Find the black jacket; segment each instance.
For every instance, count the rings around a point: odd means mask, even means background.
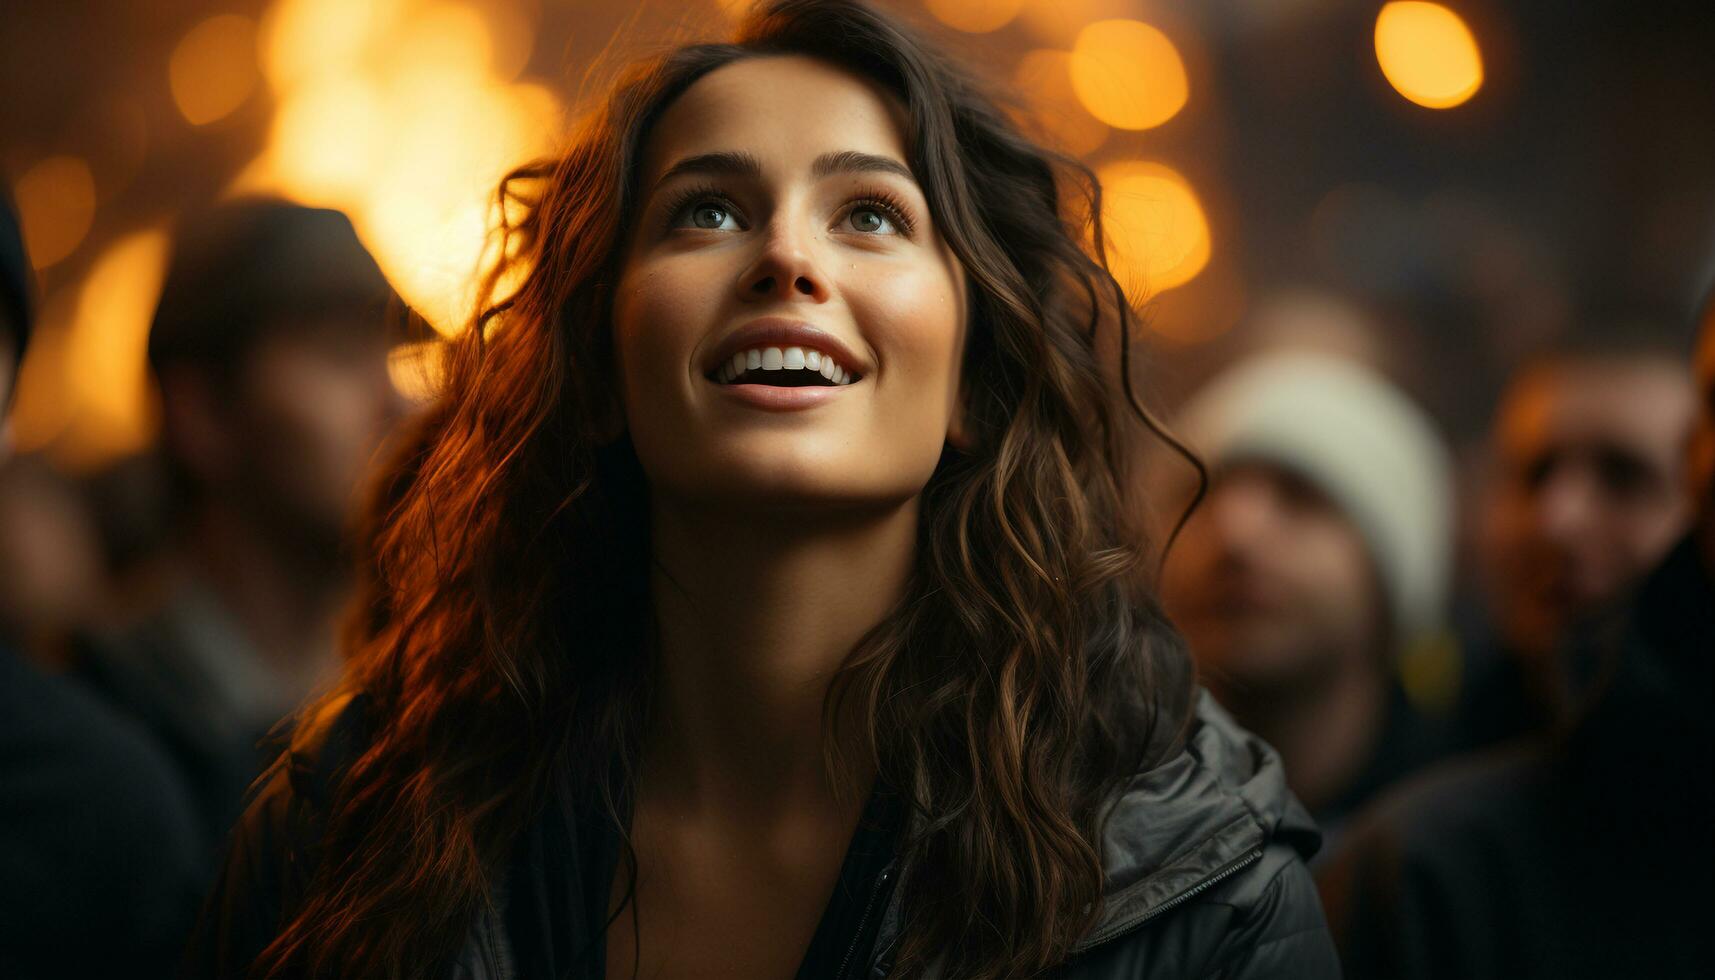
[[[207,871],[191,804],[172,767],[143,731],[61,677],[45,674],[0,642],[0,976],[9,979],[122,976],[142,979],[169,976],[192,923]]]
[[[1161,766],[1132,777],[1109,819],[1103,846],[1108,885],[1101,921],[1054,975],[1070,980],[1203,978],[1313,980],[1339,977],[1338,964],[1305,860],[1319,844],[1314,824],[1286,788],[1282,766],[1273,750],[1235,725],[1205,694],[1184,750]],[[308,877],[317,807],[325,803],[331,767],[312,753],[299,753],[275,773],[235,831],[222,877],[192,943],[187,974],[199,977],[236,977],[279,927],[281,910],[293,903]],[[520,911],[503,909],[475,921],[451,975],[462,980],[509,980],[522,976],[506,923]],[[873,957],[854,977],[884,976],[899,934],[899,907],[891,902],[882,914]],[[349,738],[343,715],[328,742]]]
[[[149,616],[120,630],[83,633],[76,637],[76,679],[112,707],[145,727],[175,766],[197,809],[206,861],[211,864],[228,832],[242,813],[246,790],[279,754],[285,740],[285,730],[270,734],[291,711],[296,699],[275,692],[284,687],[206,587],[182,582]]]
[[[1591,710],[1564,731],[1516,743],[1431,770],[1396,789],[1362,817],[1319,873],[1349,977],[1383,980],[1454,977],[1476,980],[1569,980],[1617,977],[1705,977],[1715,959],[1714,835],[1709,830],[1715,798],[1715,580],[1686,540],[1646,582],[1626,618],[1587,630],[1588,655],[1615,668],[1612,679]]]

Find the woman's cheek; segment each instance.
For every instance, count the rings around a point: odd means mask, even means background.
[[[864,294],[870,296],[869,318],[883,336],[877,338],[885,357],[889,349],[895,352],[888,366],[924,401],[938,402],[957,389],[957,366],[963,346],[963,313],[954,287],[940,271],[915,270],[881,279],[874,289]]]
[[[658,378],[677,371],[686,364],[701,320],[707,316],[708,286],[693,287],[696,277],[681,274],[669,265],[664,264],[637,270],[622,279],[620,302],[616,304],[616,326],[620,332],[617,340],[627,376],[633,378]]]

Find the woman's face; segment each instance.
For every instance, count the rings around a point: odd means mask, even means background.
[[[956,423],[967,303],[963,270],[930,221],[926,198],[907,166],[901,113],[886,95],[859,78],[808,57],[782,56],[748,60],[715,70],[692,85],[660,116],[643,149],[639,209],[614,300],[614,327],[626,424],[656,496],[745,506],[888,505],[910,500],[924,488]]]

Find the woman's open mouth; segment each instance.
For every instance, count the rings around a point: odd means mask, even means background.
[[[813,348],[798,346],[760,346],[737,352],[709,376],[709,380],[724,385],[760,385],[789,388],[806,387],[839,387],[855,383],[860,377],[838,363],[831,355]]]

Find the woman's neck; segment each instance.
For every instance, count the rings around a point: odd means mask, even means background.
[[[645,745],[642,790],[678,809],[737,817],[752,811],[760,818],[786,811],[821,808],[838,802],[824,768],[823,700],[834,673],[860,639],[885,618],[904,594],[914,561],[918,518],[916,501],[883,512],[841,517],[799,514],[745,515],[658,503],[653,516],[654,567],[652,593],[659,629],[657,692]],[[857,760],[858,732],[839,733],[844,758]]]

